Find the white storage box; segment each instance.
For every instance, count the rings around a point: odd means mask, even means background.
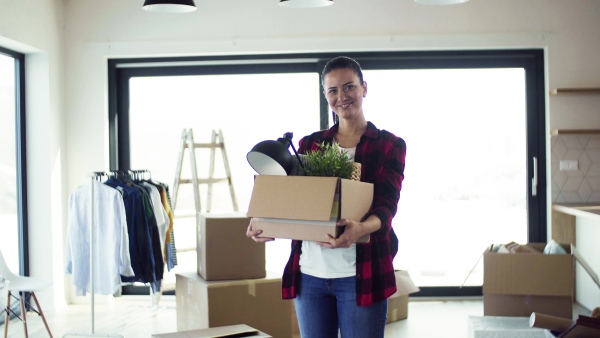
[[[516,317],[494,316],[469,316],[468,331],[468,338],[545,338],[547,337],[545,329],[530,327],[529,317]]]

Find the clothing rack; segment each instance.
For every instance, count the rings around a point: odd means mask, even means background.
[[[130,173],[136,176],[150,172],[147,170],[129,170],[128,173],[122,171],[100,172],[94,172],[90,175],[91,179],[91,194],[90,225],[90,291],[89,291],[91,298],[91,333],[67,333],[63,335],[63,338],[69,336],[78,336],[111,337],[118,337],[125,338],[117,333],[107,333],[99,334],[95,332],[95,315],[94,280],[94,182],[101,180],[103,176],[111,177],[109,176],[122,177],[126,175],[130,177]]]

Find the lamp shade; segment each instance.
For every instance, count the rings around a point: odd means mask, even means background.
[[[293,157],[288,149],[290,143],[287,139],[281,138],[276,141],[272,140],[262,141],[255,145],[247,155],[247,159],[252,168],[259,174],[264,175],[275,175],[286,176],[292,172],[294,165]]]
[[[429,5],[443,5],[460,4],[466,2],[470,0],[416,0],[414,1],[418,4]]]
[[[283,7],[296,8],[305,8],[322,7],[329,6],[334,4],[334,0],[280,0],[279,5]]]
[[[143,7],[144,11],[145,10],[156,12],[175,13],[182,13],[195,11],[196,7],[193,0],[145,0]]]

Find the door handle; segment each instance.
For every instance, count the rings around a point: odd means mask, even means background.
[[[532,181],[532,196],[537,196],[538,174],[537,176],[537,172],[538,170],[537,167],[537,157],[533,157],[533,165],[532,172],[533,170]]]

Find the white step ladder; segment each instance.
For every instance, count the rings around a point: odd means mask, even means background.
[[[203,184],[207,184],[207,203],[206,212],[210,212],[212,207],[212,192],[213,184],[224,183],[228,183],[234,211],[238,212],[238,207],[232,182],[231,174],[224,144],[223,134],[221,130],[212,130],[211,143],[194,143],[193,132],[190,127],[189,129],[183,129],[180,145],[172,196],[172,208],[175,212],[180,184],[192,184],[194,197],[195,209],[195,215],[176,215],[177,218],[195,216],[202,211],[201,207],[200,198],[199,185]],[[196,149],[210,149],[210,158],[208,178],[198,178],[196,159]],[[226,177],[218,178],[214,178],[215,158],[216,149],[220,149],[225,170]],[[191,179],[182,179],[181,175],[184,157],[187,148],[189,154],[191,169]]]

